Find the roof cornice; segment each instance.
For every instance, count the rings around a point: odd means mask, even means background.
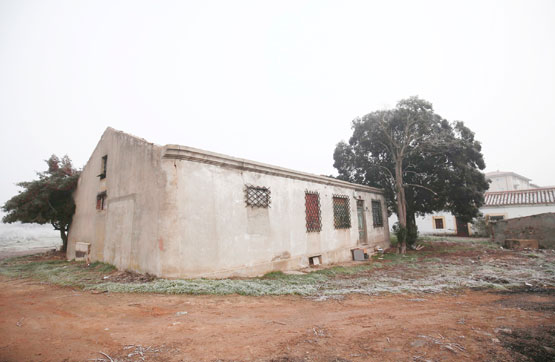
[[[333,186],[344,187],[359,191],[378,193],[383,195],[383,190],[372,187],[348,182],[324,176],[320,176],[308,173],[293,170],[230,156],[185,146],[177,145],[165,145],[162,154],[164,159],[171,159],[184,160],[214,165],[227,168],[232,168],[246,171],[259,173],[317,183]]]

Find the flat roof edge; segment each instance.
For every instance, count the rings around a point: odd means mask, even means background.
[[[383,190],[373,187],[353,183],[324,176],[320,176],[262,163],[229,156],[217,153],[179,145],[165,145],[163,148],[163,158],[168,159],[172,159],[185,160],[215,165],[223,167],[229,167],[254,172],[295,179],[329,185],[348,188],[360,191],[383,194]]]

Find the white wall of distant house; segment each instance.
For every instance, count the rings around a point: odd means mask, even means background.
[[[416,218],[419,234],[452,234],[456,233],[456,223],[455,218],[451,213],[445,212],[437,212],[439,213],[429,214]],[[555,204],[550,205],[520,205],[497,207],[484,207],[479,210],[484,216],[504,216],[504,219],[535,215],[544,213],[555,212]],[[435,228],[435,223],[434,219],[439,217],[444,218],[444,229],[439,229]],[[389,219],[390,229],[398,221],[397,217],[394,213]]]
[[[437,212],[439,213],[429,214],[416,218],[416,223],[420,234],[451,234],[456,233],[456,224],[455,217],[451,213],[447,212]],[[389,221],[390,229],[398,220],[397,216],[394,214],[389,217]],[[440,217],[443,221],[443,228],[441,229],[436,228],[436,224],[435,219]]]
[[[505,219],[512,218],[534,215],[551,212],[555,212],[555,203],[550,205],[521,205],[498,207],[485,207],[480,209],[484,216],[499,216],[503,215]]]
[[[529,189],[531,188],[528,180],[524,178],[508,174],[509,175],[495,176],[491,176],[487,177],[491,180],[489,187],[488,192],[494,192],[505,191],[520,190]]]

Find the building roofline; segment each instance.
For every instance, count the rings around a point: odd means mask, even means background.
[[[340,180],[325,176],[321,176],[280,167],[217,153],[186,146],[170,144],[163,146],[163,158],[172,159],[185,160],[232,168],[248,171],[312,182],[334,186],[351,188],[355,190],[383,194],[383,190],[373,187],[362,185]]]
[[[348,182],[325,176],[321,176],[249,160],[234,157],[218,153],[181,145],[169,144],[161,146],[148,141],[143,138],[115,129],[111,127],[107,127],[103,133],[101,139],[108,133],[120,134],[149,145],[162,148],[162,158],[186,160],[216,165],[231,168],[289,178],[328,185],[349,188],[358,191],[378,193],[383,195],[384,191],[379,188]]]
[[[547,190],[551,190],[555,189],[555,187],[539,187],[541,188],[521,189],[516,190],[498,191],[489,191],[485,192],[485,196],[487,193],[488,195],[499,194],[500,194],[521,193],[526,192],[530,193],[538,191]]]
[[[522,179],[529,181],[531,181],[532,180],[528,178],[511,171],[493,171],[491,172],[485,173],[486,178],[498,176],[502,176],[509,175],[515,176]]]
[[[505,191],[487,192],[484,195],[484,203],[483,207],[490,207],[526,205],[550,205],[555,204],[555,187],[550,187],[548,188],[543,188],[529,189]]]

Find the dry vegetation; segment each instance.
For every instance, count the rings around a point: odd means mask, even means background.
[[[533,250],[516,251],[504,249],[486,239],[440,238],[436,237],[423,241],[423,250],[410,252],[406,255],[399,255],[392,252],[376,256],[367,262],[354,263],[326,268],[305,270],[304,274],[291,275],[279,272],[270,273],[260,278],[228,279],[215,280],[205,279],[173,280],[156,278],[150,275],[143,275],[130,272],[118,272],[110,265],[97,262],[87,266],[84,262],[68,262],[58,256],[51,254],[41,257],[34,256],[11,259],[0,263],[0,273],[11,277],[34,278],[57,285],[78,287],[88,290],[116,292],[184,294],[215,294],[219,295],[234,294],[258,296],[269,295],[299,295],[319,298],[356,293],[370,295],[389,293],[434,293],[457,290],[464,288],[506,290],[520,287],[538,289],[555,287],[555,253],[551,250]]]

